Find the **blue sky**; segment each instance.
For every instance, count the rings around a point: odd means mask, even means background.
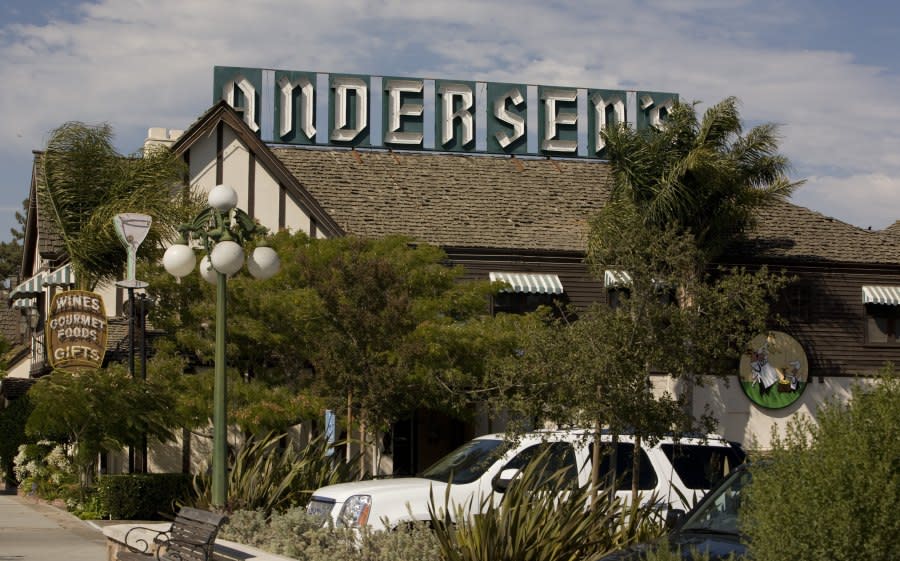
[[[0,7],[0,79],[3,93],[0,108],[0,239],[7,239],[30,183],[32,151],[44,148],[49,131],[67,121],[112,124],[121,153],[138,151],[150,127],[187,128],[212,102],[212,74],[214,65],[259,67],[341,73],[524,82],[550,85],[679,92],[682,99],[710,104],[732,95],[738,97],[747,126],[771,121],[781,125],[782,150],[793,162],[792,178],[808,181],[795,193],[794,202],[860,227],[884,228],[900,218],[900,5],[888,2],[689,0],[592,2],[577,0],[536,0],[374,1],[248,0],[232,3],[207,0],[98,1],[56,0],[5,0]]]

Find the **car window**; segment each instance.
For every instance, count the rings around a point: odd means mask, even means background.
[[[690,513],[680,529],[682,531],[712,531],[733,533],[737,534],[739,530],[739,514],[741,502],[742,492],[751,479],[750,472],[743,470],[733,474],[732,478],[723,482],[721,487],[716,489]]]
[[[601,449],[600,478],[605,481],[616,480],[616,491],[630,491],[632,487],[632,470],[635,444],[619,442],[614,448],[612,443],[601,443]],[[638,484],[638,490],[650,490],[655,488],[658,482],[658,478],[645,451],[641,450]],[[593,457],[593,442],[589,447],[590,457]]]
[[[711,488],[725,476],[736,468],[744,459],[741,451],[729,446],[715,446],[695,444],[670,443],[659,446],[673,466],[678,476],[687,488],[707,490]]]
[[[548,476],[553,475],[560,471],[565,470],[562,475],[564,484],[578,484],[578,473],[576,456],[572,444],[565,442],[553,442],[532,445],[518,453],[517,455],[504,465],[503,469],[523,469],[538,456],[544,459],[543,473]]]
[[[495,439],[477,439],[466,443],[444,457],[421,473],[421,477],[438,481],[459,484],[471,483],[480,477],[488,469],[493,465],[506,449],[503,440]]]

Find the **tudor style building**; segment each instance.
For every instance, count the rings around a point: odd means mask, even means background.
[[[442,247],[453,263],[463,265],[469,278],[508,280],[514,289],[493,302],[496,310],[521,311],[555,298],[579,306],[606,301],[621,272],[610,271],[606,278],[595,278],[584,263],[589,217],[608,200],[611,178],[608,165],[601,160],[405,151],[341,147],[295,146],[267,143],[226,100],[206,112],[184,132],[150,128],[149,144],[167,144],[189,164],[189,185],[205,190],[224,182],[238,191],[239,206],[271,230],[303,231],[316,239],[347,235],[370,237],[397,234]],[[900,312],[900,222],[883,231],[866,231],[787,202],[768,208],[747,240],[730,248],[721,264],[782,269],[796,277],[779,304],[790,325],[779,329],[805,353],[803,388],[787,403],[753,402],[742,389],[737,371],[732,384],[717,382],[693,392],[695,413],[710,405],[720,420],[720,432],[729,439],[767,445],[770,428],[798,412],[812,413],[828,397],[844,395],[856,377],[871,375],[887,361],[900,362],[900,340],[896,331]],[[41,214],[33,186],[22,273],[26,280],[12,291],[12,302],[28,298],[46,299],[47,287],[34,285],[65,264],[46,217]],[[405,466],[410,471],[472,432],[483,432],[487,427],[454,428],[448,420],[420,418],[411,423],[404,437],[418,451]],[[121,311],[122,294],[113,290],[106,308]],[[654,381],[661,388],[672,386],[672,381],[663,376]],[[40,373],[38,368],[22,368],[18,371]],[[41,181],[37,165],[33,181]]]

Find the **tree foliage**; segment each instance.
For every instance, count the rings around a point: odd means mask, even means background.
[[[32,437],[71,443],[75,448],[74,458],[82,473],[82,483],[89,483],[93,462],[101,451],[117,450],[127,445],[138,446],[142,433],[165,441],[172,437],[172,427],[177,426],[177,419],[172,406],[173,398],[168,384],[153,378],[146,380],[130,377],[121,365],[113,365],[106,369],[89,370],[76,374],[59,371],[40,379],[28,392],[33,409],[26,425],[26,434]]]
[[[697,116],[696,103],[675,105],[662,127],[637,130],[628,126],[610,127],[602,131],[614,176],[613,199],[626,199],[634,204],[646,225],[661,229],[676,226],[679,232],[690,232],[707,259],[717,257],[730,241],[753,225],[756,212],[777,201],[785,200],[800,183],[791,183],[786,176],[790,161],[778,152],[778,129],[773,123],[759,125],[744,133],[736,98],[730,97],[708,108],[701,119]]]
[[[794,417],[782,435],[774,432],[771,457],[752,468],[753,479],[741,512],[742,527],[749,539],[749,551],[753,559],[760,561],[790,558],[800,561],[847,561],[861,559],[875,561],[896,559],[897,537],[900,533],[900,519],[896,515],[896,506],[900,500],[900,380],[890,366],[872,386],[856,385],[848,403],[832,400],[821,407],[817,415],[817,424],[805,416]]]
[[[116,152],[112,143],[113,137],[110,125],[90,126],[76,122],[69,122],[52,131],[46,149],[41,159],[42,171],[37,193],[39,202],[57,225],[81,288],[92,290],[99,282],[119,279],[127,256],[122,243],[117,237],[111,221],[116,214],[127,212],[147,214],[154,220],[151,229],[141,248],[141,257],[159,259],[162,240],[173,238],[175,226],[184,221],[196,209],[191,198],[174,196],[183,189],[184,163],[168,149],[160,148],[141,155],[126,157]]]
[[[317,418],[326,407],[345,412],[349,395],[355,418],[364,413],[370,426],[382,426],[422,405],[461,412],[483,377],[487,356],[514,348],[505,325],[486,316],[489,283],[460,282],[461,269],[446,266],[444,253],[433,246],[414,246],[399,236],[369,241],[350,237],[326,240],[282,232],[267,240],[280,256],[283,270],[270,280],[258,281],[241,272],[228,282],[227,361],[232,370],[229,403],[232,419],[251,431],[282,430],[303,418]],[[199,376],[188,379],[195,427],[209,410],[204,370],[211,364],[214,344],[215,290],[193,274],[177,282],[161,271],[147,271],[153,293],[161,299],[152,321],[172,335],[163,347],[188,357]]]
[[[16,485],[14,470],[14,460],[20,446],[26,443],[27,439],[25,432],[26,422],[32,410],[32,406],[27,394],[11,401],[5,408],[0,408],[0,468],[3,472],[7,486]]]

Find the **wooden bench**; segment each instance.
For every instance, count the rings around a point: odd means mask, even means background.
[[[115,557],[120,561],[146,561],[154,558],[161,561],[212,561],[213,545],[219,530],[226,520],[228,516],[188,507],[182,507],[168,531],[160,532],[138,526],[131,528],[125,535],[125,544],[128,551],[119,551]],[[152,537],[147,536],[148,531],[153,533]],[[135,533],[129,541],[129,535]]]

